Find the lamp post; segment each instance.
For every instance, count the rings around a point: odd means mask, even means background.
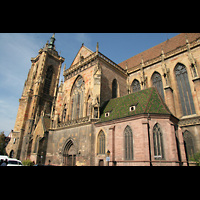
[[[108,163],[108,167],[109,166],[110,156],[109,158],[110,152],[108,149],[107,154],[107,158],[106,159]]]

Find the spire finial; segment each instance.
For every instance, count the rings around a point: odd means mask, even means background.
[[[97,42],[96,48],[96,52],[100,51],[99,50],[99,43]]]
[[[141,63],[143,67],[144,64],[143,55],[142,53],[141,58],[142,63]]]
[[[54,35],[50,38],[50,42],[48,48],[51,49],[55,49],[55,47],[54,43],[56,39],[55,38],[55,33],[52,34]]]
[[[64,64],[63,72],[63,76],[66,69],[66,64]]]
[[[187,36],[187,34],[185,34],[186,44],[190,43],[189,42]]]

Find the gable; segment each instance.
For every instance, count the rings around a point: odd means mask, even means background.
[[[70,67],[74,65],[80,61],[80,56],[82,56],[84,58],[88,57],[90,54],[95,53],[89,49],[83,45],[82,45],[77,54],[72,63]]]

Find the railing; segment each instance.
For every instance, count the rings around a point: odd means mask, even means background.
[[[71,120],[66,122],[63,122],[59,123],[57,127],[59,128],[66,127],[74,125],[86,123],[86,122],[90,121],[90,119],[87,115],[87,117],[81,118],[75,120]]]

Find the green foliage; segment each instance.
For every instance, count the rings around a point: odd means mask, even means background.
[[[196,153],[195,152],[194,157],[190,157],[189,160],[192,161],[196,162],[196,165],[199,166],[200,166],[200,151]]]
[[[5,137],[4,132],[0,132],[0,155],[6,155],[5,146],[6,142],[5,141]]]
[[[34,165],[33,162],[29,159],[25,160],[23,160],[22,163],[24,166],[33,166]]]

